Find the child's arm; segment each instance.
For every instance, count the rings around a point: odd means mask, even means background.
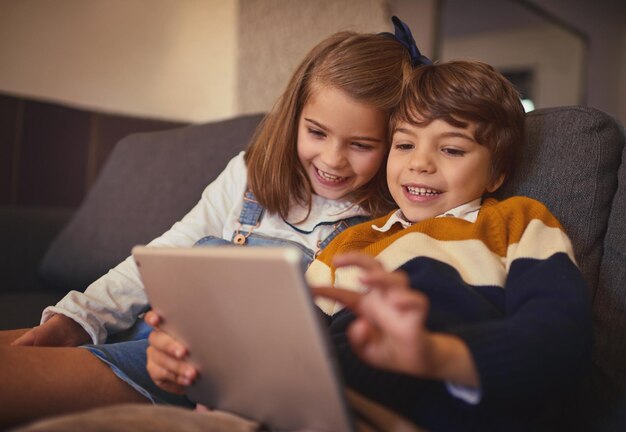
[[[161,322],[161,319],[155,312],[151,311],[145,315],[145,321],[155,328],[149,337],[149,341],[150,345],[147,350],[147,362],[146,367],[150,376],[157,386],[169,392],[180,394],[186,394],[185,387],[191,385],[196,378],[198,373],[196,369],[185,360],[188,354],[187,348],[181,343],[173,337],[157,328]]]
[[[352,253],[334,258],[334,264],[338,267],[353,265],[358,266],[365,272],[361,282],[371,289],[365,293],[329,288],[314,288],[314,294],[336,300],[344,304],[356,314],[357,318],[348,329],[348,338],[355,353],[364,361],[373,366],[422,378],[440,380],[459,385],[474,387],[479,387],[479,378],[468,348],[462,340],[454,335],[432,332],[426,329],[425,324],[429,308],[426,296],[410,288],[408,279],[404,273],[398,272],[390,273],[385,271],[380,263],[373,258],[360,254]]]
[[[55,315],[43,324],[33,328],[10,344],[14,346],[77,346],[88,342],[90,338],[87,332],[75,321],[63,315]]]
[[[510,210],[504,223],[508,231],[509,244],[505,264],[507,275],[503,293],[502,318],[459,325],[446,329],[464,340],[471,352],[481,379],[481,404],[537,403],[544,397],[566,394],[588,371],[591,365],[591,340],[592,336],[591,309],[585,282],[575,262],[571,243],[554,216],[540,203],[524,198],[522,203]]]
[[[109,335],[126,329],[134,324],[138,316],[148,308],[148,301],[132,256],[128,258],[90,285],[84,292],[71,291],[55,306],[51,306],[45,309],[42,316],[42,325],[58,314],[70,318],[84,329],[94,343],[104,343]],[[242,153],[233,159],[215,181],[206,187],[199,202],[182,220],[174,224],[170,230],[151,242],[149,246],[170,247],[192,246],[197,240],[207,235],[222,236],[223,225],[236,200],[243,196],[246,185],[246,169]],[[53,341],[40,339],[40,345],[54,345]]]

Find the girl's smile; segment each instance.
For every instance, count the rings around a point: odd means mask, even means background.
[[[314,193],[328,199],[347,199],[351,193],[368,183],[380,169],[387,149],[386,140],[387,116],[380,110],[354,100],[341,91],[332,87],[317,86],[302,110],[299,121],[297,149],[299,158],[310,180]]]
[[[315,168],[315,173],[318,178],[320,182],[325,183],[330,187],[337,186],[342,182],[348,181],[349,177],[343,177],[330,174],[319,169],[313,165]]]

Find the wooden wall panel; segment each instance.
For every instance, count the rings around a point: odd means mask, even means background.
[[[12,201],[12,187],[13,183],[12,178],[14,174],[14,165],[16,148],[16,134],[19,129],[17,126],[19,107],[19,102],[16,98],[11,98],[0,95],[0,205],[10,204]]]
[[[97,114],[93,116],[92,127],[92,136],[90,162],[89,169],[87,173],[87,187],[90,188],[98,173],[117,142],[126,136],[136,133],[147,132],[169,129],[186,125],[184,123],[128,117],[108,114]]]
[[[54,206],[73,207],[79,204],[85,192],[85,186],[90,120],[89,113],[50,104],[28,101],[24,108],[22,139],[20,151],[17,204],[33,206]]]
[[[72,108],[50,103],[19,98],[8,95],[0,95],[0,205],[12,205],[46,207],[77,207],[85,196],[116,143],[125,136],[133,133],[163,130],[183,126],[184,123],[107,114]]]

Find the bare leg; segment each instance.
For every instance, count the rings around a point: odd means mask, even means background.
[[[25,329],[9,330],[4,330],[0,331],[0,346],[10,345],[11,343],[23,334],[30,330],[30,328],[23,328]]]
[[[47,416],[68,413],[118,403],[147,403],[146,399],[117,377],[111,369],[85,349],[77,348],[42,347],[16,347],[0,346],[0,429],[23,422]]]

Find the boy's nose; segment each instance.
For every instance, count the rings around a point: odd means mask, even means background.
[[[432,173],[436,171],[436,166],[434,161],[432,157],[428,152],[424,151],[415,151],[412,156],[410,162],[410,169],[417,172],[422,173]]]

